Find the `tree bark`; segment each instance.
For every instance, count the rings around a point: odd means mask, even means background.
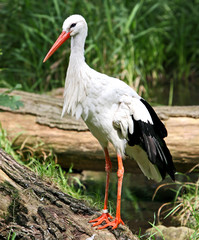
[[[14,142],[14,145],[21,146],[28,145],[33,146],[40,142],[44,142],[43,150],[48,151],[51,147],[56,154],[58,163],[65,168],[69,168],[73,163],[73,169],[82,170],[94,170],[99,171],[104,170],[104,156],[101,147],[96,139],[92,135],[82,120],[76,120],[68,115],[61,119],[60,117],[63,103],[63,99],[52,96],[35,94],[19,91],[13,91],[10,95],[20,95],[24,106],[18,110],[12,111],[8,108],[0,106],[0,121],[3,128],[7,130],[9,138],[12,139],[18,135]],[[176,107],[161,106],[159,107],[154,107],[156,112],[165,124],[168,131],[168,137],[165,139],[174,159],[175,164],[178,171],[185,172],[198,163],[199,159],[199,132],[198,128],[199,124],[199,106],[188,106]],[[124,162],[125,172],[139,172],[136,162],[127,158]],[[113,164],[113,171],[117,170],[117,163],[115,151],[112,146],[109,146],[110,154]],[[5,91],[5,89],[0,89],[0,92]]]
[[[84,240],[96,234],[96,240],[113,240],[117,239],[122,240],[130,240],[137,239],[126,226],[122,226],[115,230],[97,230],[88,223],[89,220],[100,214],[95,209],[91,208],[82,201],[75,199],[61,191],[50,183],[44,181],[26,167],[21,165],[2,150],[0,148],[0,239],[8,239],[9,233],[12,237],[14,233],[18,236],[14,239],[22,239],[27,240],[31,239],[40,240],[51,240],[55,239],[64,240]]]

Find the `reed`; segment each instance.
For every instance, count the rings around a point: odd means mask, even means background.
[[[43,65],[42,61],[45,55],[61,31],[63,20],[70,15],[76,13],[83,15],[88,22],[89,34],[86,43],[86,59],[89,65],[97,70],[112,76],[118,77],[133,87],[136,79],[140,79],[139,84],[144,90],[140,92],[147,98],[155,95],[148,89],[155,86],[164,93],[165,89],[161,86],[168,85],[167,103],[172,104],[176,97],[182,102],[184,98],[191,98],[190,85],[197,79],[199,70],[198,64],[199,56],[199,41],[198,37],[199,27],[198,21],[199,17],[199,0],[188,1],[184,0],[141,0],[123,1],[119,0],[89,1],[85,0],[77,1],[55,0],[51,1],[9,0],[2,0],[0,9],[0,13],[2,17],[0,34],[2,51],[1,62],[2,73],[0,79],[0,86],[12,87],[21,82],[24,90],[42,92],[64,86],[66,68],[70,50],[69,42],[52,56],[51,60]],[[176,94],[177,91],[184,94]]]

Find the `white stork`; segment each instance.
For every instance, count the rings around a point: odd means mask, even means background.
[[[165,178],[167,172],[174,181],[175,168],[173,164],[172,157],[163,139],[167,136],[167,130],[151,106],[130,87],[122,81],[98,72],[90,68],[85,61],[84,54],[84,47],[88,29],[85,19],[79,15],[72,15],[65,20],[63,24],[63,31],[46,56],[44,62],[69,38],[71,38],[71,51],[69,63],[66,76],[62,117],[66,112],[77,118],[82,117],[91,132],[97,139],[103,148],[105,156],[106,184],[104,208],[101,216],[89,222],[96,222],[91,226],[97,226],[106,221],[105,225],[98,227],[99,230],[111,226],[114,230],[120,223],[124,224],[121,218],[120,212],[122,183],[124,171],[122,159],[127,155],[134,159],[141,169],[145,176],[158,182]],[[115,220],[110,220],[113,218],[108,212],[107,206],[108,204],[108,196],[109,180],[111,169],[111,162],[107,148],[109,142],[113,145],[117,152],[118,166],[117,174],[118,178],[117,203]]]

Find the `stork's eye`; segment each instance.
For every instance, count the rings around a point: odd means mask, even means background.
[[[72,23],[74,24],[71,24],[70,28],[72,28],[76,26],[76,23]]]

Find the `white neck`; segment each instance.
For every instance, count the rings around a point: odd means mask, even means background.
[[[67,72],[65,85],[64,98],[64,105],[62,113],[62,117],[65,112],[66,112],[72,115],[76,115],[77,118],[81,116],[82,110],[81,104],[86,97],[86,91],[87,79],[85,76],[87,65],[85,62],[84,53],[84,47],[86,36],[82,36],[82,34],[79,34],[71,38],[71,50],[70,59]]]
[[[71,38],[71,48],[70,61],[85,61],[84,56],[84,47],[85,43],[86,35],[82,33],[83,34],[78,34],[75,36]]]

